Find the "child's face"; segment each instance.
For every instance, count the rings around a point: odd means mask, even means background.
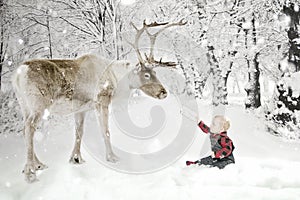
[[[223,131],[224,131],[224,125],[225,121],[224,117],[220,116],[215,116],[212,121],[210,128],[210,132],[215,133],[219,133]]]

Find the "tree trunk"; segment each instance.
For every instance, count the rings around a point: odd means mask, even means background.
[[[259,76],[260,78],[259,64],[257,60],[259,55],[258,52],[252,60],[247,60],[248,70],[249,70],[248,75],[248,84],[245,90],[247,94],[247,99],[245,104],[246,108],[257,108],[261,106],[261,98],[260,89]]]
[[[4,55],[4,44],[3,35],[4,33],[2,24],[0,21],[1,25],[0,23],[1,28],[0,43],[0,92],[2,88],[2,73],[3,69]]]
[[[113,26],[115,33],[115,50],[116,52],[115,59],[123,59],[124,54],[122,56],[124,49],[123,50],[122,36],[121,32],[122,34],[123,25],[122,18],[121,18],[119,5],[118,5],[115,7],[114,8],[115,17],[114,22],[114,28]]]
[[[215,106],[219,106],[220,104],[227,105],[228,105],[227,94],[228,94],[227,89],[227,79],[230,72],[230,71],[227,72],[225,77],[222,77],[222,70],[219,65],[219,63],[216,58],[214,52],[214,47],[212,46],[208,46],[208,52],[207,54],[209,62],[212,67],[211,66],[212,80],[213,87],[212,98],[212,104]]]
[[[3,11],[4,7],[3,0],[0,0],[0,29],[1,27],[0,36],[0,92],[2,88],[2,72],[3,68],[4,54],[4,24],[3,19],[4,21],[4,9]]]
[[[227,84],[228,78],[232,68],[233,64],[233,62],[230,62],[229,70],[226,72],[225,76],[222,77],[223,89],[223,98],[222,98],[224,102],[223,103],[224,105],[228,105],[228,93]]]
[[[225,104],[223,103],[228,101],[226,100],[224,100],[223,89],[223,84],[221,82],[222,78],[221,77],[221,71],[219,65],[215,65],[212,70],[213,82],[212,80],[213,87],[212,98],[212,102],[213,106],[219,106],[221,104]]]
[[[195,82],[194,80],[195,88],[195,97],[197,98],[201,98],[203,97],[202,93],[210,73],[210,70],[206,72],[202,72],[198,74],[199,75],[195,77]]]
[[[289,16],[291,20],[290,19],[289,29],[287,32],[289,40],[290,47],[288,53],[288,60],[289,62],[294,64],[295,68],[295,71],[300,71],[300,41],[299,43],[300,38],[299,29],[300,11],[297,11],[293,8],[295,7],[294,3],[289,3],[283,7],[283,13]],[[298,43],[297,41],[298,38]]]
[[[245,90],[247,94],[247,99],[245,104],[246,108],[251,108],[249,109],[257,108],[261,106],[261,102],[260,85],[259,80],[260,74],[258,58],[259,54],[260,53],[256,52],[253,57],[248,55],[246,56],[246,60],[248,67],[248,83],[245,89]],[[254,13],[252,16],[252,27],[251,34],[249,34],[249,30],[245,30],[245,45],[246,49],[248,49],[249,43],[248,39],[250,36],[252,44],[252,45],[256,45],[257,41],[256,35],[255,18]]]
[[[194,93],[191,86],[192,86],[192,84],[190,80],[190,78],[183,64],[183,62],[181,56],[179,54],[175,53],[175,54],[177,61],[178,65],[179,65],[181,70],[182,70],[184,77],[186,81],[185,83],[186,85],[186,87],[185,87],[183,92],[189,95],[192,95]]]
[[[49,58],[51,59],[53,58],[52,45],[51,34],[50,21],[49,16],[47,16],[46,21],[46,26],[48,34],[49,49]]]
[[[2,88],[2,71],[3,65],[4,64],[0,63],[0,92]]]

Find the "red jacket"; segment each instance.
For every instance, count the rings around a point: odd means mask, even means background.
[[[232,154],[234,147],[232,140],[227,136],[227,132],[226,131],[216,134],[210,132],[210,128],[201,121],[198,124],[199,128],[205,133],[210,133],[210,137],[212,150],[215,154],[215,158],[221,158],[230,156]]]

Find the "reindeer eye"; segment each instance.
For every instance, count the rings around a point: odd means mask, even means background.
[[[145,73],[144,75],[145,79],[150,79],[150,74],[149,73]]]

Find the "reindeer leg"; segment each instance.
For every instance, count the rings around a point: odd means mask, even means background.
[[[112,150],[110,138],[110,133],[108,124],[109,114],[109,110],[108,108],[111,101],[111,96],[109,95],[101,95],[99,98],[100,101],[99,102],[96,106],[97,115],[99,122],[99,123],[103,128],[103,136],[106,148],[106,160],[114,163],[118,161],[119,159],[113,152]]]
[[[75,143],[73,151],[70,159],[69,162],[75,164],[81,164],[86,161],[82,159],[80,150],[82,138],[83,133],[83,129],[85,114],[84,112],[80,113],[76,113],[75,116]]]
[[[39,160],[35,153],[34,154],[34,166],[36,170],[42,170],[48,168],[48,166],[44,164],[40,161]]]
[[[35,157],[33,142],[34,133],[36,129],[36,127],[41,118],[41,114],[39,113],[34,113],[27,118],[25,124],[25,133],[24,131],[25,144],[27,151],[27,161],[26,163],[23,171],[25,175],[25,180],[30,183],[35,181],[37,180],[36,178]]]
[[[48,168],[48,166],[47,166],[40,161],[39,160],[34,152],[34,165],[36,170],[42,170]],[[23,115],[24,121],[24,126],[26,123],[26,121],[29,117],[29,112],[27,108],[22,104],[20,104],[21,110]],[[23,136],[25,140],[25,131],[26,127],[24,127],[23,130]],[[17,93],[18,100],[22,102],[22,100]]]

